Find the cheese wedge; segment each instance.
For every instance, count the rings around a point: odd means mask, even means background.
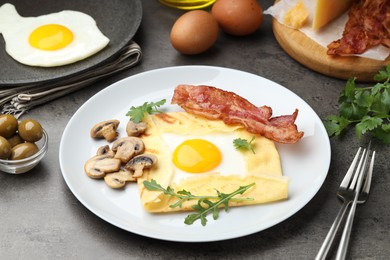
[[[333,20],[337,18],[345,12],[350,8],[353,2],[353,0],[317,0],[313,20],[312,27],[315,31],[316,30],[326,25]]]
[[[283,18],[284,24],[291,27],[295,29],[298,29],[305,25],[307,21],[309,16],[309,12],[308,10],[302,1],[303,0],[299,0],[296,5],[286,12],[286,13]]]

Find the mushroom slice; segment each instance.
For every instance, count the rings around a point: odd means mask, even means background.
[[[115,153],[114,152],[110,150],[109,145],[105,145],[100,147],[99,147],[96,153],[96,155],[102,155],[110,153],[112,153],[112,157],[114,157]]]
[[[91,129],[90,134],[92,138],[103,138],[110,142],[114,141],[117,137],[118,135],[117,131],[116,131],[119,125],[120,121],[115,119],[113,120],[109,120],[101,122],[97,124]]]
[[[144,122],[142,122],[136,123],[131,120],[129,120],[129,121],[127,124],[126,131],[128,136],[133,136],[137,137],[144,133],[147,127],[146,123]]]
[[[114,158],[120,159],[122,163],[126,163],[132,158],[137,155],[142,153],[144,150],[144,144],[142,140],[142,139],[135,137],[122,137],[114,142],[112,146],[112,151],[116,152]]]
[[[130,171],[124,168],[122,168],[117,172],[106,174],[106,176],[104,178],[105,181],[108,186],[115,189],[123,188],[126,184],[126,182],[131,181],[136,181],[136,178],[133,177],[133,175],[132,171]]]
[[[135,171],[133,175],[133,177],[138,177],[142,176],[144,168],[145,169],[146,169],[150,168],[156,164],[157,164],[157,156],[150,154],[143,154],[136,156],[129,161],[125,166],[126,169]]]
[[[103,178],[106,174],[107,173],[115,172],[119,170],[121,165],[121,161],[119,159],[113,158],[113,153],[106,153],[108,154],[101,155],[97,155],[91,158],[85,163],[84,168],[85,171],[88,176],[95,179]]]

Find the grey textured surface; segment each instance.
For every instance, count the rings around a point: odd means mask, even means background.
[[[270,17],[265,17],[262,27],[256,34],[248,37],[237,38],[221,34],[215,47],[207,53],[193,57],[180,55],[169,44],[169,31],[175,20],[182,12],[162,6],[157,0],[143,1],[144,18],[135,39],[143,49],[144,56],[141,64],[134,68],[33,110],[26,115],[38,119],[45,125],[50,137],[49,152],[41,163],[31,172],[21,175],[0,174],[0,259],[209,259],[313,259],[338,211],[341,202],[336,198],[335,192],[358,146],[364,144],[366,140],[357,141],[352,130],[341,138],[331,138],[332,159],[328,176],[319,192],[304,208],[288,219],[273,227],[258,233],[244,237],[225,241],[209,243],[179,243],[156,240],[135,235],[115,227],[94,215],[75,198],[66,185],[60,171],[58,155],[62,132],[68,121],[78,108],[94,94],[118,80],[148,70],[169,66],[193,64],[223,66],[250,72],[272,80],[290,89],[304,99],[322,118],[336,112],[339,91],[344,87],[345,81],[328,77],[309,70],[290,58],[278,45],[272,33]],[[390,254],[390,174],[388,157],[390,153],[390,147],[374,142],[373,144],[378,153],[370,198],[366,204],[358,207],[348,255],[348,259],[388,259]],[[271,5],[271,1],[260,1],[264,9]]]

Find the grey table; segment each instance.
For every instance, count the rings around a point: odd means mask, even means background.
[[[221,34],[216,46],[209,52],[196,56],[184,56],[177,53],[171,46],[169,40],[169,32],[175,20],[183,12],[160,5],[156,0],[143,1],[144,18],[135,39],[141,45],[144,55],[142,63],[132,69],[101,81],[87,88],[34,109],[27,115],[37,119],[44,124],[50,136],[49,151],[43,161],[31,172],[21,175],[11,175],[0,172],[0,259],[172,259],[201,259],[205,258],[218,259],[313,259],[338,211],[341,202],[336,199],[335,192],[360,142],[356,139],[353,131],[349,131],[344,137],[331,139],[332,157],[329,173],[322,187],[313,199],[296,214],[284,221],[266,230],[244,237],[225,241],[208,243],[181,243],[162,241],[144,237],[122,230],[106,222],[93,214],[78,201],[68,188],[61,174],[58,155],[61,136],[68,121],[78,108],[94,94],[118,80],[142,72],[163,67],[181,65],[211,65],[228,67],[254,73],[276,82],[290,89],[305,100],[322,118],[336,112],[339,92],[345,85],[345,81],[325,76],[312,71],[293,60],[279,47],[272,33],[270,17],[266,17],[260,30],[253,35],[239,38]],[[390,254],[390,174],[388,157],[390,153],[390,147],[374,142],[374,146],[378,152],[375,169],[372,192],[366,204],[358,207],[348,255],[350,259],[388,259]],[[271,5],[271,1],[261,1],[264,9]]]

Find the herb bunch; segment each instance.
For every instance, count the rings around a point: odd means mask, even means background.
[[[229,211],[229,204],[228,204],[230,200],[240,201],[249,200],[254,200],[251,198],[232,198],[238,194],[242,194],[246,191],[251,187],[255,185],[255,182],[245,186],[240,186],[237,190],[233,192],[228,194],[222,193],[216,189],[217,196],[198,196],[191,194],[191,192],[185,190],[181,190],[177,192],[173,191],[175,190],[169,186],[165,189],[153,179],[150,181],[144,181],[143,183],[146,189],[152,191],[160,191],[169,196],[175,197],[179,200],[170,206],[171,208],[180,207],[182,206],[183,202],[190,200],[197,200],[197,204],[193,205],[192,208],[197,212],[188,215],[185,219],[184,223],[189,225],[193,224],[197,220],[201,220],[201,224],[205,226],[207,222],[207,215],[212,214],[214,220],[218,219],[220,206],[224,207],[225,211]]]
[[[354,126],[357,138],[360,139],[364,134],[369,134],[385,143],[390,144],[390,64],[377,73],[374,78],[377,82],[373,87],[356,87],[355,78],[348,80],[345,87],[341,92],[339,98],[339,115],[329,115],[324,122],[326,128],[329,136],[337,136],[342,134],[347,129]]]

